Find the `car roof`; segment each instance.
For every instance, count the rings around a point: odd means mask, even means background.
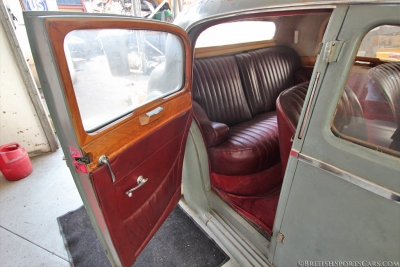
[[[306,0],[199,0],[189,6],[185,7],[173,22],[188,32],[194,26],[208,20],[219,17],[228,17],[238,13],[243,14],[249,13],[249,14],[272,9],[287,8],[305,9],[316,8],[326,8],[333,7],[339,4],[350,4],[373,3],[387,4],[388,3],[400,3],[400,0],[354,0],[350,1],[344,0],[340,1],[324,0],[304,1]]]

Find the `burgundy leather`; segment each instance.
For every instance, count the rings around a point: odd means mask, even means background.
[[[245,98],[241,82],[237,65],[234,56],[223,56],[203,59],[196,59],[194,62],[192,91],[193,93],[193,100],[200,104],[207,115],[210,121],[223,123],[229,126],[244,122],[251,119],[251,113]]]
[[[272,111],[273,112],[263,113],[250,120],[230,127],[230,131],[228,140],[218,146],[212,147],[208,149],[209,158],[211,163],[211,170],[216,173],[228,175],[243,175],[250,174],[262,171],[274,165],[280,161],[279,150],[278,129],[277,125],[276,112]]]
[[[275,191],[269,194],[258,196],[239,196],[232,194],[226,193],[222,190],[214,189],[230,206],[240,214],[248,221],[252,224],[257,228],[263,231],[268,235],[267,238],[269,241],[272,234],[272,230],[275,217],[280,194],[280,188],[278,187]]]
[[[309,83],[307,82],[292,87],[282,92],[277,101],[277,112],[279,135],[279,142],[281,158],[282,168],[284,174],[292,145],[291,139],[295,133],[303,107]],[[334,126],[338,131],[350,136],[355,137],[359,139],[366,140],[366,131],[362,108],[354,92],[347,86],[346,86],[337,106],[337,110],[333,122]]]
[[[274,111],[276,99],[282,91],[294,85],[294,78],[296,71],[300,69],[301,66],[299,57],[295,51],[288,47],[279,46],[255,50],[235,55],[236,59],[237,59],[241,76],[245,90],[246,97],[250,107],[253,116],[265,112]]]
[[[349,125],[354,117],[359,117],[363,118],[364,117],[363,113],[362,108],[356,96],[352,90],[347,86],[346,86],[344,91],[338,103],[335,117],[333,123],[337,130],[342,131],[345,126]]]
[[[232,194],[244,196],[264,195],[269,193],[277,187],[282,185],[283,177],[281,171],[281,164],[279,163],[267,169],[257,173],[245,175],[234,175],[236,176],[219,174],[211,172],[210,179],[212,187],[215,188],[221,189],[225,192]]]
[[[111,167],[116,177],[117,182],[113,183],[107,166],[101,166],[92,173],[91,177],[95,192],[112,240],[119,255],[123,266],[132,266],[139,254],[179,201],[181,193],[181,181],[182,165],[186,138],[191,122],[192,112],[188,111],[148,135],[138,142],[124,150],[115,158],[110,161]],[[141,174],[149,180],[139,189],[133,192],[133,197],[129,198],[124,192],[138,185],[136,181]]]
[[[216,146],[227,140],[229,135],[229,128],[226,124],[215,122],[210,121],[204,111],[201,107],[197,102],[193,101],[193,109],[195,117],[201,127],[202,133],[206,143],[206,147],[211,147]]]
[[[279,143],[281,159],[282,169],[283,175],[286,169],[287,163],[292,145],[291,139],[295,133],[303,106],[309,84],[310,83],[306,82],[301,84],[294,86],[282,92],[278,98],[276,102],[277,108],[277,116],[279,135]]]
[[[302,68],[295,72],[295,84],[299,84],[304,82],[308,82],[312,79],[311,78],[313,71],[313,67],[302,67]]]
[[[373,68],[368,71],[368,76],[372,82],[380,92],[382,92],[388,103],[391,109],[394,121],[395,122],[400,124],[400,63],[395,62],[388,63],[382,64]]]
[[[359,101],[357,97],[350,87],[346,86],[344,91],[341,96],[338,103],[336,113],[333,122],[333,124],[335,127],[341,134],[352,137],[362,140],[367,141],[367,130],[365,122],[363,110]]]

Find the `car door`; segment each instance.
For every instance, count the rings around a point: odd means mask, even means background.
[[[26,12],[24,17],[31,47],[45,98],[70,170],[93,225],[113,266],[131,266],[145,246],[177,204],[181,196],[181,180],[184,149],[192,117],[191,104],[191,49],[187,34],[180,28],[170,24],[128,17],[87,14],[78,14],[39,12]]]
[[[337,133],[336,118],[364,119],[362,114],[356,116],[341,111],[342,96],[346,93],[349,100],[354,88],[350,82],[350,73],[354,64],[363,70],[370,68],[368,63],[361,60],[354,62],[362,41],[367,32],[383,25],[399,26],[399,15],[400,5],[385,3],[376,5],[338,5],[329,24],[323,41],[323,45],[315,67],[309,93],[297,131],[291,153],[278,209],[284,207],[275,220],[273,239],[274,254],[268,257],[278,266],[398,266],[400,246],[399,226],[400,214],[399,204],[400,194],[400,152],[373,144],[370,139],[378,138],[371,129],[361,124],[354,128],[360,133],[369,134],[368,138],[353,135]],[[385,127],[381,128],[390,131],[387,140],[389,144],[396,127]],[[358,107],[349,101],[349,106],[355,109]],[[395,80],[395,75],[385,77]],[[365,118],[365,122],[376,122]],[[346,125],[348,132],[352,126]]]

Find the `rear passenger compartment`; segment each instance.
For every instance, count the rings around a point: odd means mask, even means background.
[[[271,234],[284,173],[281,164],[280,144],[276,109],[276,100],[281,92],[301,82],[309,81],[311,75],[309,71],[302,69],[300,58],[293,49],[283,46],[275,46],[240,53],[233,55],[195,59],[193,74],[193,107],[196,120],[202,132],[207,149],[210,165],[210,176],[212,188],[234,209],[269,238]]]

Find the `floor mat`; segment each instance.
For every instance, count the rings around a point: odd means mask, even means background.
[[[178,266],[220,266],[230,259],[218,246],[218,245],[205,234],[179,206],[177,206],[154,236],[138,258],[133,267],[140,267],[151,266],[155,267]],[[80,267],[88,267],[92,266],[101,267],[107,267],[111,266],[95,233],[88,216],[83,206],[78,209],[57,218],[64,241],[69,255],[71,266]]]

